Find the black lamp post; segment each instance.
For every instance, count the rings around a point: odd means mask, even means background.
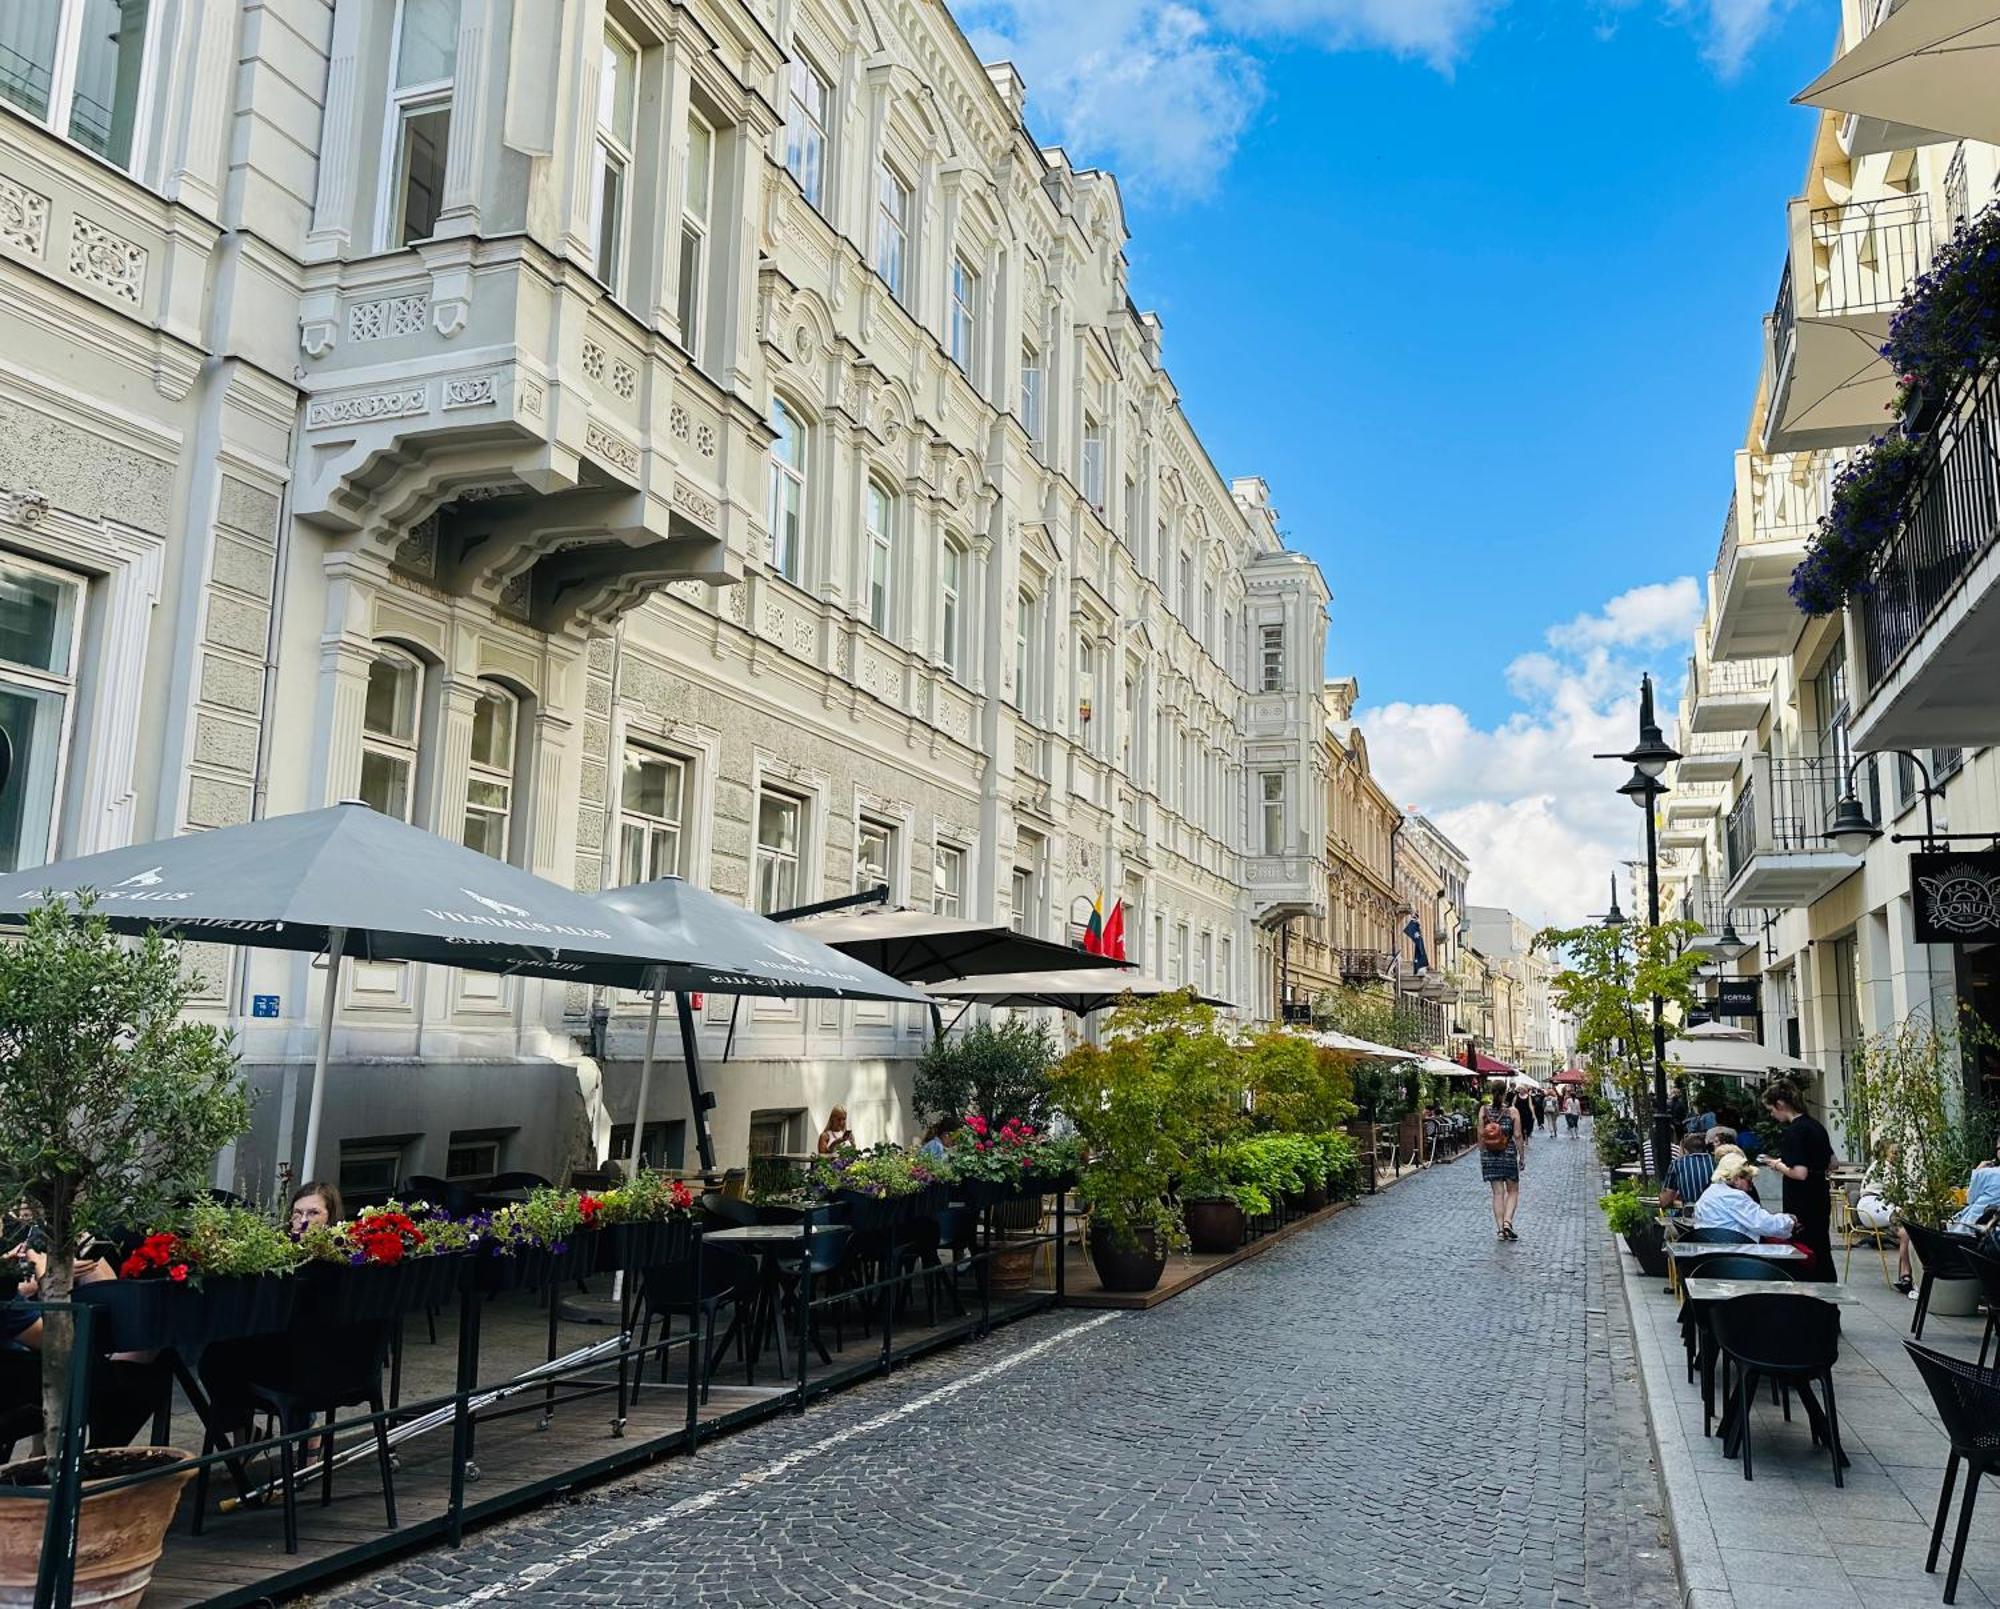
[[[1656,930],[1660,923],[1659,879],[1656,816],[1656,803],[1669,789],[1659,779],[1669,765],[1681,757],[1665,740],[1655,718],[1653,687],[1649,674],[1642,676],[1639,715],[1639,740],[1634,749],[1621,755],[1599,755],[1595,757],[1619,759],[1633,766],[1632,776],[1617,790],[1644,811],[1649,925]],[[1664,1001],[1657,993],[1651,999],[1651,1023],[1653,1040],[1655,1177],[1661,1174],[1671,1153],[1672,1135],[1666,1083]]]
[[[1858,857],[1865,854],[1870,844],[1883,836],[1883,831],[1860,799],[1855,787],[1855,778],[1861,765],[1873,759],[1872,753],[1854,756],[1847,770],[1841,795],[1836,803],[1833,816],[1824,835],[1841,852]],[[1926,851],[1932,850],[1952,835],[1939,835],[1935,826],[1934,801],[1940,791],[1934,782],[1929,766],[1922,757],[1908,750],[1890,750],[1909,761],[1923,780],[1921,794],[1925,812],[1925,829],[1921,842]],[[1891,842],[1911,841],[1905,834],[1894,834]]]

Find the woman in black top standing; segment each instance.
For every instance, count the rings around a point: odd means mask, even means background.
[[[1790,1082],[1781,1080],[1766,1088],[1762,1103],[1782,1130],[1778,1157],[1763,1156],[1759,1160],[1783,1178],[1782,1210],[1796,1218],[1798,1240],[1812,1256],[1804,1277],[1816,1281],[1831,1281],[1835,1278],[1830,1240],[1831,1205],[1828,1172],[1835,1155],[1827,1129],[1804,1111],[1798,1090]]]

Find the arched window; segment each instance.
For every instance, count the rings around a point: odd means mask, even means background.
[[[878,632],[888,634],[890,613],[890,577],[893,558],[893,498],[879,483],[871,480],[867,486],[865,575],[863,593],[868,623]]]
[[[940,575],[939,630],[938,652],[941,663],[955,677],[961,677],[963,668],[961,601],[965,581],[966,551],[956,539],[946,538],[943,550]]]
[[[806,486],[807,438],[805,426],[784,402],[773,400],[769,421],[776,438],[771,445],[768,520],[771,536],[770,564],[785,578],[796,583],[800,578]]]
[[[414,820],[415,781],[420,750],[423,666],[405,651],[383,646],[369,665],[364,701],[360,788],[362,802],[405,823]]]
[[[513,696],[495,684],[483,683],[473,708],[471,752],[466,794],[463,840],[466,846],[500,860],[507,860],[510,844],[519,705]]]

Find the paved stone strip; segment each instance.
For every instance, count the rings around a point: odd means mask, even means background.
[[[1049,1604],[1115,1602],[1200,1605],[1437,1604],[1667,1606],[1679,1601],[1632,1366],[1630,1328],[1595,1226],[1596,1167],[1587,1141],[1541,1137],[1531,1150],[1518,1244],[1496,1244],[1474,1158],[1425,1172],[1149,1313],[1044,1315],[653,1470],[418,1558],[342,1594],[344,1604]]]

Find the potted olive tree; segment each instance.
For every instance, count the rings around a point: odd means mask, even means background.
[[[1047,1025],[1014,1018],[977,1024],[961,1034],[934,1039],[919,1064],[913,1086],[914,1104],[924,1123],[977,1118],[989,1134],[997,1134],[1011,1121],[1041,1129],[1049,1104],[1049,1071],[1056,1057],[1056,1040]],[[1024,1188],[994,1207],[994,1226],[1002,1231],[1031,1232],[1040,1224],[1042,1194]]]
[[[130,942],[116,938],[86,898],[78,911],[53,902],[31,914],[18,941],[0,946],[0,1199],[24,1203],[47,1235],[40,1297],[55,1304],[70,1301],[79,1235],[155,1223],[204,1187],[215,1152],[248,1129],[248,1102],[233,1050],[222,1032],[181,1016],[200,981],[183,970],[179,948],[155,934]],[[148,1579],[187,1473],[92,1495],[88,1482],[182,1461],[190,1455],[170,1449],[96,1449],[87,1454],[75,1580],[80,1600],[105,1578]],[[90,1362],[74,1356],[71,1315],[51,1311],[44,1319],[41,1344],[44,1448],[52,1453],[65,1416],[70,1372]],[[0,1499],[0,1571],[11,1582],[33,1583],[47,1504],[36,1498]],[[31,1486],[50,1482],[53,1459],[39,1456],[0,1468],[0,1485]]]

